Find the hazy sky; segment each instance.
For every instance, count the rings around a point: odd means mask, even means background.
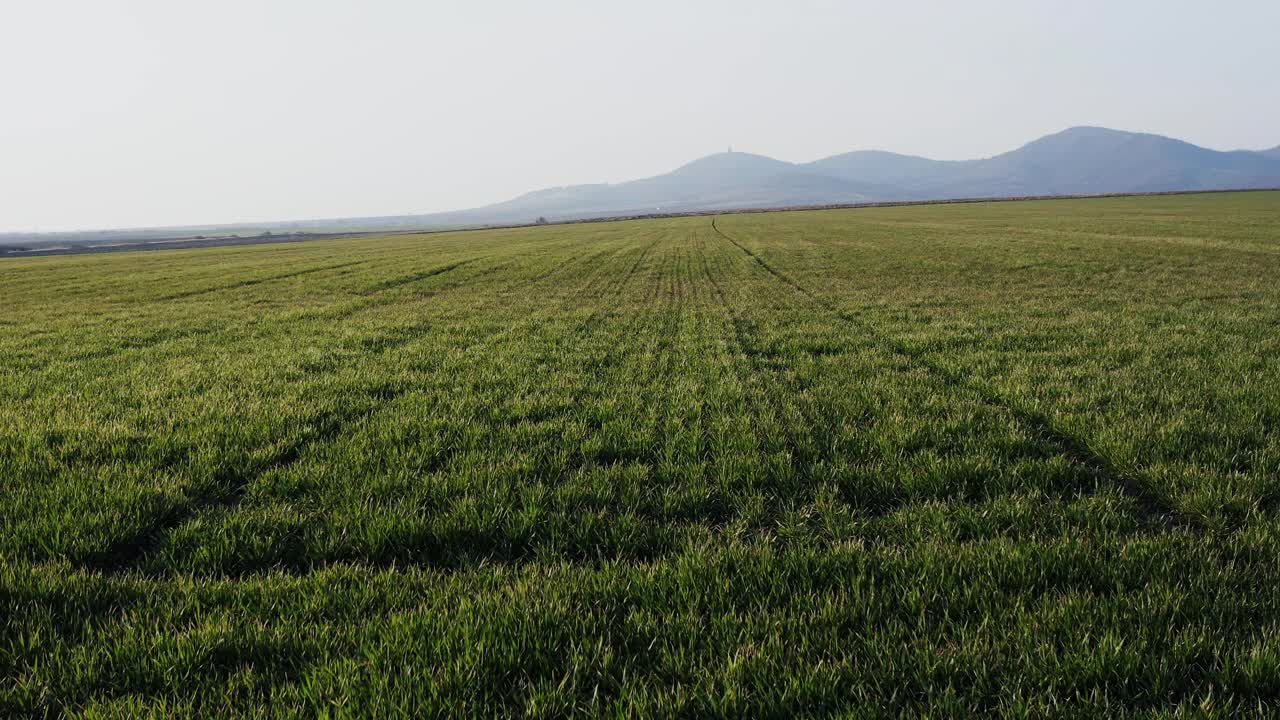
[[[911,2],[731,1],[265,0],[0,0],[0,231],[292,219],[437,211],[485,204],[543,186],[629,179],[656,174],[728,146],[797,162],[855,149],[880,148],[950,160],[987,156],[1072,125],[1089,124],[1166,134],[1220,150],[1280,145],[1280,1],[1133,0]]]

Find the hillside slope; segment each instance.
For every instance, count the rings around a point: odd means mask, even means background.
[[[528,222],[540,216],[556,219],[771,206],[808,205],[947,198],[1072,194],[1089,194],[1280,187],[1280,150],[1219,152],[1167,137],[1095,127],[1076,127],[1035,140],[1012,151],[981,160],[943,161],[882,151],[854,151],[799,165],[748,153],[721,153],[698,159],[666,174],[625,183],[570,186],[532,192],[502,203],[466,211],[423,217],[450,223]]]

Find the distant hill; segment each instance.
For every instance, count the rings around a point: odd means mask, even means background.
[[[504,202],[472,210],[428,216],[452,224],[527,222],[540,216],[556,219],[603,217],[618,215],[691,211],[712,208],[741,208],[786,205],[867,201],[889,196],[905,196],[907,190],[878,183],[835,177],[805,166],[747,153],[725,152],[698,159],[664,175],[622,183],[569,186],[535,191]]]
[[[872,179],[877,182],[900,186],[904,188],[925,186],[939,178],[956,176],[979,161],[938,161],[920,157],[875,150],[863,150],[837,155],[809,163],[805,166],[816,172],[838,178],[867,180]]]
[[[850,152],[807,163],[793,163],[742,152],[717,153],[694,161],[663,175],[615,184],[588,184],[538,190],[489,206],[446,213],[177,228],[157,228],[49,234],[0,234],[0,246],[82,245],[137,240],[347,232],[378,232],[531,223],[541,217],[554,221],[712,210],[893,201],[1040,195],[1126,193],[1190,190],[1280,188],[1280,147],[1262,151],[1218,152],[1166,137],[1094,127],[1076,127],[1035,140],[1015,150],[982,160],[943,161],[876,150]]]
[[[532,192],[506,202],[462,212],[423,217],[457,224],[531,221],[540,216],[556,220],[646,213],[878,201],[1072,194],[1088,194],[1280,187],[1280,150],[1219,152],[1161,136],[1090,127],[1077,127],[1038,139],[1010,152],[981,160],[943,161],[882,151],[857,151],[799,164],[746,153],[721,153],[702,158],[664,175],[624,183],[575,186]]]
[[[1247,151],[1218,152],[1162,136],[1122,132],[1100,128],[1081,127],[1044,137],[1011,152],[969,165],[958,177],[948,178],[944,184],[930,193],[943,195],[970,190],[979,196],[1009,194],[1072,194],[1275,187],[1280,183],[1280,164],[1274,159]]]

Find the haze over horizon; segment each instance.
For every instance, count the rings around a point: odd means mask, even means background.
[[[889,8],[870,3],[700,3],[696,8],[665,1],[624,8],[569,1],[550,9],[500,1],[443,7],[404,2],[230,2],[202,8],[148,0],[62,1],[0,9],[0,60],[6,109],[0,118],[0,232],[223,223],[438,212],[499,202],[538,188],[649,177],[728,147],[790,161],[809,161],[856,149],[880,149],[944,160],[985,158],[1070,126],[1089,125],[1165,135],[1218,150],[1265,149],[1280,144],[1280,94],[1272,90],[1280,3],[1238,1],[1209,6],[1188,2],[1039,4],[915,2]]]

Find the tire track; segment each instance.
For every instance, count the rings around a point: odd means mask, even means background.
[[[781,429],[784,450],[788,456],[791,478],[796,487],[788,488],[775,485],[770,487],[775,499],[770,511],[775,517],[781,509],[779,503],[783,497],[799,497],[798,491],[813,494],[813,464],[831,458],[820,454],[812,454],[802,446],[801,439],[787,420],[788,405],[780,394],[770,392],[763,379],[774,374],[773,370],[761,361],[763,353],[755,339],[756,333],[752,325],[732,302],[710,269],[706,256],[700,249],[702,269],[713,289],[713,293],[729,317],[733,333],[733,344],[750,365],[749,372],[745,375],[738,373],[771,410]],[[820,437],[811,433],[826,425],[813,417],[797,406],[794,410],[805,420],[804,426],[811,431],[810,444],[820,447],[829,447],[830,443],[822,442]],[[793,387],[794,383],[787,381],[788,388]]]
[[[104,359],[132,350],[145,350],[177,340],[207,336],[226,328],[222,323],[214,323],[201,327],[190,327],[172,328],[154,332],[139,338],[126,338],[116,345],[78,353],[67,358],[69,362],[80,362]],[[357,300],[329,310],[312,314],[299,315],[299,319],[341,320],[367,309],[392,302],[388,300],[373,302],[366,300]],[[375,291],[361,293],[367,298],[374,297],[380,293],[398,286],[435,277],[484,259],[483,256],[435,268],[415,275],[411,280],[393,284]],[[302,273],[292,273],[275,276],[271,279],[281,279],[311,272],[319,272],[321,267]],[[362,264],[369,261],[360,261],[331,267],[326,269]],[[249,285],[267,282],[269,278],[261,278]],[[247,283],[241,283],[223,288],[242,287]],[[199,292],[214,292],[207,289]]]
[[[1199,525],[1194,518],[1183,513],[1167,498],[1150,488],[1138,478],[1121,471],[1106,457],[1093,451],[1085,441],[1056,426],[1046,414],[1022,407],[1000,395],[987,386],[932,360],[927,352],[910,346],[879,331],[861,319],[848,313],[775,268],[760,256],[718,228],[714,218],[711,225],[714,232],[734,246],[780,282],[789,286],[828,313],[853,326],[898,356],[926,370],[951,389],[969,393],[986,405],[1009,415],[1026,432],[1082,470],[1116,488],[1132,501],[1145,521],[1163,527],[1194,527]]]
[[[256,278],[251,278],[233,283],[179,292],[154,298],[151,302],[162,302],[189,298],[228,290],[232,290],[326,271],[346,268],[368,263],[367,259],[305,269]]]
[[[397,277],[373,284],[360,291],[361,295],[367,296],[406,285],[416,283],[487,258],[487,256],[476,257]]]
[[[310,446],[331,442],[342,434],[347,428],[372,415],[382,406],[407,393],[409,389],[382,385],[365,390],[358,403],[341,405],[323,412],[304,422],[300,432],[267,457],[236,466],[218,468],[208,483],[201,487],[188,502],[175,506],[144,528],[111,542],[108,546],[73,561],[71,565],[87,570],[111,574],[124,572],[142,566],[169,533],[214,508],[229,509],[239,505],[253,484],[268,473],[286,469],[300,461]],[[374,354],[382,354],[404,343],[386,343]]]
[[[100,550],[71,559],[72,566],[85,571],[107,574],[119,574],[144,569],[171,532],[214,510],[233,511],[247,495],[251,487],[269,473],[284,471],[303,460],[310,449],[335,441],[350,429],[414,390],[415,386],[396,386],[384,383],[365,389],[354,402],[348,401],[304,421],[301,431],[264,458],[220,469],[185,503],[170,509],[143,528],[115,540]],[[430,325],[423,322],[377,334],[358,342],[365,352],[361,357],[377,357],[402,347],[429,333]],[[522,326],[518,322],[495,327],[477,343],[467,346],[468,351],[495,342],[517,331]],[[591,290],[604,273],[604,263],[593,267],[574,295],[563,302],[570,305]],[[602,318],[606,308],[602,304],[574,328],[573,335],[589,333]],[[321,374],[334,375],[344,366],[327,367]],[[495,293],[489,304],[500,304],[501,298]]]

